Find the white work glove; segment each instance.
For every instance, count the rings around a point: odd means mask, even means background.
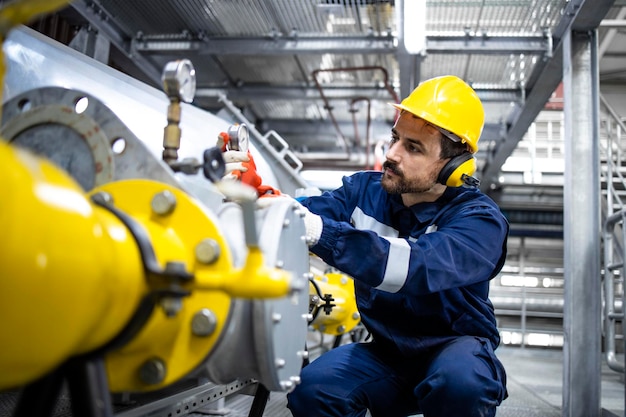
[[[319,240],[321,236],[323,228],[323,222],[321,216],[318,215],[311,212],[305,207],[298,202],[301,208],[304,212],[304,219],[306,234],[306,242],[309,247],[314,246]]]
[[[225,132],[221,132],[217,138],[216,146],[222,151],[222,156],[225,162],[225,174],[222,179],[240,180],[242,172],[245,172],[249,169],[242,163],[251,161],[247,152],[232,150],[227,150],[227,144],[229,140],[229,135]]]
[[[226,179],[237,180],[241,178],[241,172],[245,172],[249,169],[242,163],[251,161],[247,153],[247,152],[231,150],[229,151],[225,151],[222,155],[225,162],[225,175],[221,178]]]
[[[314,246],[319,240],[321,236],[323,228],[323,222],[321,216],[318,215],[311,212],[296,200],[289,196],[284,194],[273,197],[262,197],[257,200],[257,206],[260,208],[266,208],[278,201],[285,201],[287,198],[291,204],[297,205],[297,209],[302,213],[305,226],[305,236],[306,242],[309,247]]]
[[[324,227],[324,222],[322,222],[322,217],[316,214],[311,213],[308,208],[305,207],[296,200],[293,200],[300,206],[299,208],[304,214],[304,228],[306,231],[306,244],[310,247],[316,245],[322,235],[322,230]]]

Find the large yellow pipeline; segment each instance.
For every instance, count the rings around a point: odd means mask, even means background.
[[[180,300],[167,300],[170,309],[157,309],[140,334],[128,345],[107,355],[106,362],[111,390],[117,392],[155,389],[167,385],[188,373],[205,360],[220,336],[229,314],[231,302],[230,296],[244,298],[265,298],[286,296],[290,290],[291,276],[289,272],[264,266],[263,255],[258,248],[250,248],[243,268],[234,268],[232,258],[224,236],[217,226],[217,221],[194,200],[182,191],[154,181],[144,180],[128,180],[109,183],[95,189],[94,193],[106,192],[115,200],[115,206],[143,225],[150,236],[159,265],[164,269],[168,263],[177,265],[192,275],[194,279],[179,282],[178,287],[190,294]]]
[[[141,329],[132,333],[123,344],[105,352],[110,391],[143,391],[161,388],[188,374],[206,358],[213,348],[228,317],[232,297],[255,298],[280,297],[288,295],[292,278],[289,272],[265,266],[261,250],[250,247],[244,268],[234,268],[228,247],[215,222],[199,203],[176,188],[148,180],[131,180],[107,184],[92,192],[105,201],[112,199],[111,205],[94,204],[68,175],[50,163],[9,146],[0,139],[0,167],[2,174],[2,196],[0,200],[0,351],[0,390],[20,386],[45,375],[70,358],[107,347],[142,310]],[[13,27],[67,4],[69,0],[27,0],[13,2],[0,8],[0,38],[2,42]],[[4,79],[4,58],[0,49],[0,80]],[[147,304],[157,308],[140,309]]]
[[[266,267],[258,248],[251,248],[243,268],[234,268],[228,245],[210,214],[194,199],[172,186],[149,180],[127,180],[105,184],[91,192],[113,203],[107,208],[93,204],[70,177],[52,164],[0,141],[0,164],[3,174],[3,198],[0,207],[0,228],[3,232],[0,256],[0,389],[18,386],[44,375],[71,357],[98,349],[112,340],[133,317],[142,300],[149,296],[156,300],[156,306],[140,330],[125,345],[107,353],[105,358],[111,392],[143,391],[161,388],[185,376],[205,360],[215,345],[228,318],[232,297],[257,298],[282,297],[289,293],[292,278],[290,272]],[[136,242],[144,242],[142,251]]]
[[[20,385],[45,374],[73,354],[79,354],[101,346],[119,332],[136,308],[141,294],[146,292],[146,284],[142,277],[142,266],[134,240],[120,223],[108,211],[91,206],[74,182],[55,167],[26,153],[12,150],[0,140],[0,165],[3,169],[3,196],[0,200],[0,229],[2,233],[0,256],[0,360],[0,389]],[[2,42],[13,27],[68,4],[69,0],[30,0],[12,2],[0,8],[0,38]],[[4,55],[0,49],[0,81],[4,80],[5,68]],[[125,300],[112,309],[111,300]]]
[[[142,264],[136,244],[123,225],[107,211],[90,204],[77,184],[62,171],[51,164],[26,152],[17,150],[0,141],[0,166],[2,170],[2,196],[0,206],[0,229],[2,233],[0,256],[0,365],[0,389],[25,383],[48,372],[71,356],[89,351],[101,346],[117,334],[132,315],[141,297],[147,290]]]

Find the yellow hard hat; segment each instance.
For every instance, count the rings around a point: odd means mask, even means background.
[[[448,75],[429,79],[419,84],[408,97],[399,104],[391,104],[398,109],[403,110],[423,119],[441,129],[443,134],[454,140],[459,140],[468,145],[472,154],[478,151],[478,143],[484,124],[484,110],[482,104],[475,91],[461,79],[455,76]]]

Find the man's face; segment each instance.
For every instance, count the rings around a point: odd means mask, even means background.
[[[441,133],[434,127],[423,120],[407,112],[402,112],[392,130],[392,137],[383,167],[382,187],[388,192],[394,194],[428,193],[437,185],[437,177],[446,161],[440,159],[441,147],[440,143]]]

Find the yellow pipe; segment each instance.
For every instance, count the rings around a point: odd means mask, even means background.
[[[2,170],[3,197],[0,206],[0,229],[2,233],[0,256],[0,315],[1,319],[0,344],[0,389],[21,385],[43,375],[73,355],[87,352],[103,345],[114,337],[128,321],[139,303],[141,296],[147,292],[141,260],[134,239],[113,215],[107,211],[93,205],[84,196],[79,186],[67,175],[53,165],[26,152],[14,149],[0,140],[0,166]]]
[[[263,254],[256,248],[250,248],[245,265],[241,268],[235,268],[225,237],[217,225],[217,219],[200,204],[184,192],[171,186],[150,180],[136,179],[109,183],[95,189],[94,193],[106,193],[113,199],[115,207],[127,214],[141,224],[149,236],[160,269],[164,269],[168,263],[175,263],[192,276],[192,280],[179,283],[180,289],[188,291],[189,295],[183,298],[179,307],[168,315],[161,309],[157,309],[144,328],[135,339],[122,348],[107,355],[106,362],[111,392],[152,390],[164,387],[188,374],[206,359],[218,340],[229,316],[232,297],[251,298],[281,297],[287,295],[290,289],[291,277],[290,272],[264,266]],[[210,315],[213,321],[213,330],[199,334],[193,330],[195,321],[202,313]],[[214,257],[200,256],[198,247],[212,241]]]
[[[0,331],[0,389],[16,387],[44,375],[69,358],[101,347],[114,338],[131,319],[141,300],[156,289],[181,291],[176,295],[162,298],[141,330],[124,346],[106,354],[106,364],[111,392],[143,391],[161,388],[190,373],[205,360],[217,342],[229,317],[231,297],[261,298],[286,296],[289,292],[291,280],[290,272],[264,266],[262,253],[256,248],[251,248],[244,268],[235,268],[225,239],[210,212],[184,192],[172,186],[149,180],[128,180],[108,183],[92,191],[110,197],[114,208],[142,231],[144,244],[153,250],[152,272],[146,276],[142,259],[136,240],[122,220],[107,209],[94,204],[84,196],[78,184],[57,167],[22,150],[15,149],[0,140],[0,165],[3,169],[3,193],[7,197],[0,206],[0,230],[4,231],[0,255],[0,315],[3,319]],[[163,273],[171,265],[183,274],[170,276]]]
[[[322,296],[330,294],[334,300],[332,302],[334,305],[328,315],[322,309],[318,314],[311,324],[313,328],[324,333],[337,336],[351,331],[360,321],[360,317],[356,303],[354,291],[354,282],[352,278],[344,274],[331,272],[323,275],[314,277],[314,283],[310,283],[310,294],[317,294],[315,287],[316,284]]]
[[[263,255],[260,249],[252,247],[248,249],[248,253],[245,264],[242,268],[234,269],[226,273],[213,273],[209,271],[202,271],[198,273],[197,288],[208,290],[222,289],[234,297],[243,298],[272,298],[285,296],[290,290],[290,283],[294,281],[290,272],[268,267],[264,265],[264,260]]]

